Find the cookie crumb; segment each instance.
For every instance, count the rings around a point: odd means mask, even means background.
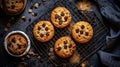
[[[8,30],[7,26],[6,28],[5,26],[4,31],[7,32]]]
[[[11,27],[11,23],[9,21],[7,24],[7,27]]]
[[[24,21],[26,21],[26,16],[22,16],[21,19]]]
[[[42,58],[39,56],[36,58],[40,60]]]
[[[30,56],[28,55],[25,56],[28,58],[30,58]]]
[[[24,61],[26,59],[23,57],[20,59]]]
[[[53,52],[53,48],[50,48],[50,52]]]

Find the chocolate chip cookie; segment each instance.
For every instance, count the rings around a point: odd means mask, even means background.
[[[19,55],[23,53],[23,51],[24,53],[27,48],[28,44],[28,43],[25,37],[20,34],[14,34],[10,36],[9,36],[7,40],[7,45],[8,43],[7,47],[8,45],[8,49],[12,54],[16,55]]]
[[[68,36],[65,36],[60,38],[55,42],[54,49],[55,53],[62,58],[67,58],[73,55],[73,54],[76,50],[76,45],[72,39]]]
[[[46,42],[53,38],[54,34],[54,28],[52,24],[50,23],[52,22],[46,21],[40,21],[36,24],[35,25],[33,31],[34,36],[38,41],[42,42]]]
[[[26,1],[28,0],[4,0],[3,3],[3,9],[9,14],[19,14],[21,11],[22,13],[22,11],[26,5]]]
[[[84,21],[80,21],[76,23],[72,26],[72,30],[71,30],[73,38],[78,42],[81,43],[86,43],[91,40],[91,39],[93,36],[93,28],[92,27],[88,22]]]
[[[51,20],[54,25],[55,26],[59,28],[63,28],[69,25],[72,19],[72,17],[70,11],[64,7],[58,7],[54,9],[51,14]]]

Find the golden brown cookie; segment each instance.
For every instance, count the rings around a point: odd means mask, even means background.
[[[64,7],[58,7],[54,9],[51,14],[51,20],[54,25],[55,26],[59,28],[63,28],[67,26],[71,23],[72,17],[70,11]]]
[[[76,50],[76,45],[72,39],[68,36],[65,36],[60,38],[55,42],[54,49],[55,53],[62,58],[67,58],[73,55],[73,54]]]
[[[53,38],[54,34],[54,28],[52,24],[50,23],[52,22],[46,21],[39,21],[34,27],[33,32],[34,36],[38,41],[42,42],[46,42]]]
[[[26,39],[23,35],[19,34],[14,34],[10,36],[9,36],[7,40],[8,48],[8,49],[11,53],[15,55],[19,55],[23,53],[23,51],[24,53],[27,48],[28,44],[28,43]]]
[[[90,42],[90,40],[93,36],[93,28],[92,27],[88,22],[84,21],[80,21],[76,23],[72,26],[72,32],[71,30],[73,38],[78,42],[81,43],[87,43],[89,40]]]
[[[26,0],[4,0],[3,3],[3,10],[4,8],[6,12],[12,14],[17,14],[21,12],[24,8],[26,4],[26,2],[25,4]]]

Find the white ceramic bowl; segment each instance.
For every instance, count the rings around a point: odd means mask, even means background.
[[[9,33],[8,33],[6,37],[5,36],[4,45],[5,49],[8,53],[9,54],[12,56],[16,57],[20,57],[23,56],[29,51],[30,47],[30,39],[29,38],[24,32],[20,31],[13,31]],[[7,47],[7,39],[10,35],[18,33],[22,35],[27,39],[28,45],[25,51],[26,52],[21,53],[23,54],[17,55],[13,54],[10,52],[9,51]]]

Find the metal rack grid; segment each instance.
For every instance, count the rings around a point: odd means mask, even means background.
[[[75,42],[77,47],[77,51],[80,55],[81,59],[80,57],[80,61],[79,65],[81,63],[89,57],[98,51],[101,47],[105,45],[106,40],[106,36],[108,32],[107,33],[107,29],[103,23],[99,20],[94,12],[89,13],[89,15],[85,13],[83,13],[74,6],[75,5],[70,2],[66,0],[60,0],[58,1],[52,6],[46,6],[47,9],[43,15],[38,18],[33,22],[26,28],[26,32],[30,38],[33,46],[34,46],[34,47],[38,52],[42,58],[46,58],[52,62],[55,66],[63,65],[65,63],[70,63],[69,60],[70,59],[63,59],[57,56],[56,54],[54,55],[55,57],[54,59],[50,59],[49,53],[49,49],[53,47],[56,40],[61,37],[63,36],[67,36],[65,35],[72,37],[71,34],[71,26],[78,21],[82,20],[87,21],[92,25],[94,33],[93,37],[88,43],[82,44],[78,43],[75,41],[73,42]],[[32,30],[33,32],[33,28],[36,23],[41,20],[47,20],[51,21],[50,18],[51,11],[56,7],[59,7],[57,6],[61,6],[65,7],[71,12],[72,16],[72,22],[68,27],[61,29],[59,29],[55,27],[54,26],[55,30],[55,35],[52,40],[49,41],[44,43],[39,42],[34,38],[33,34]]]

